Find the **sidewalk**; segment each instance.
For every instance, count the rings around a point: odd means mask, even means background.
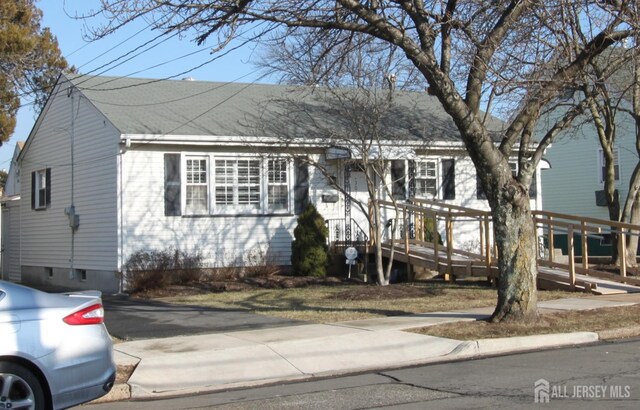
[[[468,341],[461,341],[417,334],[402,330],[456,321],[470,321],[489,318],[493,307],[452,312],[439,312],[325,324],[314,324],[266,329],[126,342],[115,346],[117,364],[138,364],[129,381],[130,391],[124,386],[117,386],[105,399],[116,400],[130,398],[146,398],[182,395],[196,392],[211,391],[355,372],[453,360],[503,353],[597,342],[599,338],[597,333],[586,332]],[[538,306],[541,313],[565,310],[582,310],[640,304],[640,294],[571,298],[540,302]]]

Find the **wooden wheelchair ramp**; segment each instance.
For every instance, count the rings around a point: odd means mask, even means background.
[[[382,256],[407,264],[411,273],[417,267],[433,270],[452,280],[457,277],[485,277],[493,281],[498,275],[496,251],[493,245],[491,218],[488,212],[429,201],[414,199],[409,204],[394,204],[380,200],[381,207],[394,207],[389,213],[395,216],[394,235],[382,243]],[[640,232],[640,227],[607,221],[546,212],[536,211],[533,215],[541,245],[545,239],[553,247],[553,233],[563,230],[570,235],[568,262],[562,263],[554,260],[553,252],[544,252],[541,248],[539,254],[545,256],[538,259],[538,288],[552,290],[557,289],[604,294],[633,293],[640,292],[640,277],[629,277],[626,273],[626,261],[622,257],[620,274],[596,270],[590,267],[586,237],[595,233],[602,233],[604,229],[616,229],[627,234],[634,230]],[[458,226],[467,236],[476,234],[474,251],[458,249],[454,240]],[[425,227],[425,220],[438,229],[439,239],[427,240],[428,234]],[[582,255],[580,266],[576,264],[575,249],[581,245]],[[582,234],[582,243],[574,244],[574,238]],[[624,249],[624,238],[620,247]]]

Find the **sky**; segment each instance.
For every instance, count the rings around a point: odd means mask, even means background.
[[[140,53],[145,47],[121,59],[114,61],[156,37],[159,33],[149,29],[143,21],[103,39],[91,42],[85,37],[89,29],[105,22],[98,17],[87,20],[75,19],[69,16],[85,13],[96,7],[97,0],[40,0],[36,4],[43,12],[42,27],[49,27],[58,40],[59,46],[68,63],[76,67],[81,74],[159,78],[174,77],[180,79],[186,77],[207,81],[266,82],[254,63],[259,57],[261,51],[254,46],[244,46],[212,61],[211,46],[198,46],[189,38],[173,38],[163,42],[150,50]],[[16,130],[11,138],[0,147],[0,170],[8,170],[16,142],[26,140],[36,120],[34,112],[26,101],[22,101],[23,106],[19,111]],[[203,66],[185,74],[180,73],[201,65]],[[139,52],[137,57],[128,59]]]

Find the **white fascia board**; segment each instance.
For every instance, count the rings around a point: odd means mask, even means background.
[[[214,136],[192,135],[170,135],[148,134],[121,134],[121,144],[147,144],[170,145],[209,145],[214,144],[224,146],[233,146],[250,144],[254,146],[268,146],[281,145],[291,147],[317,147],[326,148],[337,145],[340,146],[339,141],[334,140],[301,138],[296,140],[287,141],[274,137],[246,136]],[[455,141],[407,141],[399,144],[398,140],[387,140],[380,143],[383,146],[393,147],[404,146],[415,149],[464,149],[464,143]]]
[[[327,145],[324,141],[307,139],[291,142],[272,137],[240,136],[213,136],[191,135],[168,135],[146,134],[121,134],[121,143],[126,144],[147,144],[170,145],[209,145],[213,144],[222,146],[226,145],[233,146],[250,144],[256,146],[268,146],[272,147],[275,144],[297,147],[305,147],[314,146],[321,147]]]

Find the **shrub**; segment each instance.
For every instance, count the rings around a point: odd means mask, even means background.
[[[443,241],[441,236],[437,229],[437,227],[434,223],[433,218],[425,218],[424,223],[425,241],[435,243],[436,236],[437,234],[437,241],[439,245],[443,245]]]
[[[275,258],[261,246],[253,247],[248,253],[247,258],[247,263],[244,269],[244,274],[249,277],[265,277],[275,275],[280,273],[281,269],[274,260]]]
[[[327,243],[328,229],[323,218],[312,204],[309,204],[298,218],[296,227],[294,230],[294,240],[292,243],[292,253],[291,260],[294,275],[307,276],[326,276],[329,263],[329,257]]]
[[[168,248],[163,250],[140,250],[134,253],[130,256],[125,264],[125,268],[127,272],[127,278],[128,288],[133,291],[141,291],[159,288],[172,284],[184,284],[194,282],[199,280],[202,274],[202,256],[198,251],[192,254],[172,248]]]

